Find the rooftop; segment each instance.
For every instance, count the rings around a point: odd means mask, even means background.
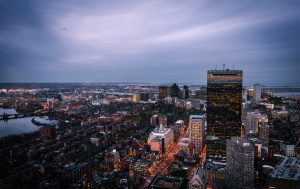
[[[274,169],[270,174],[271,177],[275,178],[279,178],[291,180],[300,180],[300,160],[294,157],[284,157],[275,167]]]
[[[203,119],[205,117],[202,115],[190,115],[190,119]]]
[[[221,172],[225,172],[226,164],[224,161],[218,161],[206,160],[204,164],[203,168],[207,170],[211,170]]]
[[[241,70],[233,70],[226,69],[222,70],[208,70],[208,74],[221,75],[226,75],[237,74],[241,74],[244,72]]]
[[[186,188],[187,184],[187,182],[184,178],[180,177],[176,177],[160,175],[158,175],[154,177],[154,178],[151,182],[147,188],[150,189],[156,189],[160,188],[167,189],[181,189]]]

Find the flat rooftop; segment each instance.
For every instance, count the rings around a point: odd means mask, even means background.
[[[284,157],[275,167],[274,169],[270,174],[271,177],[275,178],[279,178],[291,180],[300,180],[300,160],[294,157]]]
[[[182,189],[186,188],[187,184],[187,182],[184,178],[180,177],[176,177],[160,175],[157,175],[150,183],[147,188],[150,189]]]
[[[235,70],[225,69],[223,70],[208,70],[208,74],[221,75],[230,75],[241,74],[244,72],[241,70]]]

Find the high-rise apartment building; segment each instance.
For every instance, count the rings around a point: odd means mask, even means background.
[[[228,188],[241,189],[254,189],[254,146],[251,142],[251,141],[246,138],[236,137],[231,137],[233,138],[227,140],[226,151],[226,174],[225,178],[226,180],[226,184]]]
[[[200,115],[191,115],[189,119],[189,133],[191,140],[192,138],[192,143],[194,144],[196,152],[198,152],[203,149],[204,142],[205,124],[205,120],[204,116]]]
[[[226,139],[229,139],[234,136],[240,136],[241,128],[241,119],[242,97],[242,92],[243,70],[231,70],[227,69],[225,70],[209,70],[207,77],[207,156],[212,157],[217,155],[218,157],[225,156],[226,148]]]

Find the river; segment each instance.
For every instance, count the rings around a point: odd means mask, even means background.
[[[33,132],[39,130],[40,127],[35,125],[31,122],[32,118],[36,118],[37,121],[43,123],[51,124],[55,124],[59,123],[55,120],[50,120],[46,118],[48,117],[38,117],[34,116],[36,117],[28,117],[16,119],[10,119],[7,121],[0,121],[0,138],[10,135],[13,135],[27,133]],[[13,114],[18,113],[14,110],[16,109],[6,109],[0,108],[0,115],[2,115],[5,113],[9,114]]]

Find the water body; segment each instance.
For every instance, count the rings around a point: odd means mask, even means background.
[[[35,125],[31,122],[32,118],[34,118],[39,122],[49,124],[55,124],[59,123],[55,120],[50,120],[46,118],[48,117],[38,117],[34,116],[36,117],[30,117],[15,119],[11,119],[7,121],[0,121],[0,138],[10,135],[13,135],[27,133],[33,132],[39,130],[40,127]],[[14,110],[16,109],[6,109],[0,108],[0,115],[3,115],[4,113],[13,114],[18,113]]]
[[[283,97],[289,97],[300,96],[300,92],[276,92],[272,95],[274,96]]]

